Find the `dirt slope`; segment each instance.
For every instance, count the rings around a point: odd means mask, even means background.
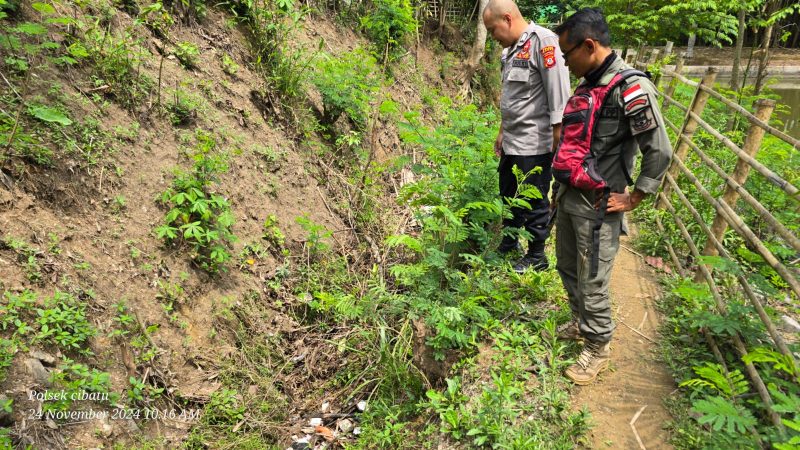
[[[294,219],[303,216],[333,232],[333,247],[355,247],[359,244],[318,176],[313,160],[314,139],[307,140],[252,100],[252,91],[263,88],[263,79],[254,71],[243,31],[227,24],[227,16],[212,9],[204,22],[171,30],[173,40],[193,43],[201,50],[196,70],[186,70],[173,58],[165,58],[159,72],[160,53],[171,44],[149,34],[138,35],[149,56],[141,70],[153,79],[161,79],[163,101],[167,103],[178,88],[200,100],[194,124],[173,128],[167,116],[154,113],[134,116],[111,101],[95,100],[84,94],[93,85],[81,68],[51,74],[35,87],[45,93],[57,82],[68,102],[72,118],[94,117],[113,136],[109,158],[94,166],[84,167],[66,158],[56,161],[53,169],[30,165],[17,173],[17,188],[10,192],[0,185],[0,238],[12,236],[37,250],[35,258],[43,273],[41,281],[31,282],[19,257],[12,249],[0,247],[0,290],[18,294],[27,289],[45,299],[58,290],[69,292],[87,303],[91,323],[99,332],[88,344],[95,355],[77,358],[81,362],[111,375],[112,391],[124,394],[129,388],[129,376],[165,387],[171,398],[183,398],[192,407],[201,407],[221,385],[219,377],[221,361],[238,351],[224,318],[248,299],[257,304],[261,315],[253,326],[266,335],[296,331],[294,323],[269,303],[267,284],[275,275],[281,257],[274,252],[247,262],[239,256],[247,244],[262,242],[266,217],[276,215],[278,228],[286,235],[286,248],[294,255],[300,255],[308,233]],[[234,257],[225,275],[212,277],[192,265],[186,252],[164,247],[152,230],[162,222],[165,212],[154,200],[171,184],[173,168],[190,166],[186,154],[196,128],[214,133],[229,158],[229,171],[222,176],[217,190],[229,200],[236,220],[233,231],[239,238],[231,252]],[[90,448],[131,441],[139,431],[128,421],[92,421],[63,427],[39,420],[24,420],[23,413],[40,408],[40,402],[29,400],[28,392],[45,390],[44,381],[25,369],[28,352],[19,351],[0,390],[14,401],[14,433],[38,448]],[[115,304],[123,300],[141,328],[158,325],[149,335],[157,356],[152,363],[141,363],[129,340],[106,337],[114,328]],[[307,19],[299,32],[301,45],[323,38],[330,53],[338,53],[368,42],[317,16]],[[146,436],[164,435],[166,448],[175,448],[185,436],[190,423],[141,421]],[[420,96],[411,81],[400,79],[393,88],[394,99],[405,109],[417,107]],[[172,319],[165,313],[160,282],[182,286]],[[388,129],[377,139],[386,155],[395,149],[396,131]],[[440,85],[438,64],[419,65],[430,85]],[[132,26],[133,18],[117,9],[110,26],[122,29]],[[222,55],[228,55],[240,68],[234,76],[223,72]],[[255,384],[238,389],[255,397],[268,395]],[[421,61],[435,61],[429,49],[421,47],[414,51]],[[62,356],[54,346],[34,349]],[[289,354],[302,346],[302,335],[294,347],[284,346]],[[54,242],[60,251],[47,251]],[[52,373],[57,363],[45,368]]]

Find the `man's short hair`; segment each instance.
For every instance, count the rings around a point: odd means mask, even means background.
[[[562,35],[568,32],[568,39],[570,43],[576,44],[582,42],[588,38],[598,41],[602,46],[609,47],[611,40],[608,25],[602,13],[599,9],[591,8],[583,8],[572,15],[555,28],[555,34]]]

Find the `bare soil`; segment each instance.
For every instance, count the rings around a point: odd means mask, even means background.
[[[322,402],[320,387],[344,364],[334,346],[341,329],[324,335],[297,325],[286,311],[298,299],[282,298],[282,308],[266,285],[274,276],[281,259],[272,253],[245,265],[238,256],[246,244],[262,242],[263,222],[273,214],[293,256],[301,253],[308,234],[294,219],[304,215],[333,233],[332,248],[368,262],[369,256],[359,255],[359,236],[347,222],[350,212],[337,210],[338,198],[323,178],[313,156],[314,146],[325,144],[304,139],[278,115],[278,109],[267,110],[254,99],[253,92],[265,89],[262,77],[254,69],[246,37],[240,28],[227,26],[224,14],[212,9],[204,23],[171,29],[174,42],[191,42],[201,50],[196,70],[186,70],[173,58],[165,58],[159,72],[161,54],[173,45],[139,28],[139,37],[150,56],[141,70],[154,80],[161,79],[160,100],[167,105],[178,88],[203,100],[194,124],[175,129],[155,106],[136,117],[111,101],[95,103],[80,94],[93,86],[81,69],[50,74],[35,88],[44,92],[56,81],[73,101],[68,106],[74,119],[86,116],[101,108],[100,121],[104,131],[139,123],[130,137],[116,142],[107,159],[90,168],[69,157],[61,157],[52,168],[19,165],[16,190],[10,192],[0,185],[0,237],[12,236],[36,247],[44,279],[32,284],[12,250],[0,248],[0,292],[34,290],[42,300],[60,289],[86,301],[90,319],[99,332],[90,342],[93,357],[71,357],[111,375],[112,392],[125,394],[132,376],[166,388],[170,397],[185,399],[191,407],[202,407],[221,386],[221,372],[232,363],[255,370],[261,362],[244,355],[234,336],[240,320],[246,324],[254,342],[274,342],[281,359],[303,361],[275,378],[274,382],[239,386],[251,399],[276,395],[292,403],[285,409],[285,429],[277,432],[286,442],[305,420],[306,411],[316,410]],[[210,276],[194,266],[184,250],[166,247],[152,233],[166,212],[155,200],[171,184],[174,167],[188,168],[185,142],[197,127],[221,137],[220,147],[230,155],[229,171],[222,176],[217,190],[229,199],[236,221],[232,229],[239,239],[230,252],[235,256],[226,274]],[[28,401],[28,393],[46,388],[23,365],[29,354],[19,351],[0,390],[14,401],[14,433],[38,448],[91,448],[132,441],[139,432],[136,423],[94,420],[68,427],[26,419],[25,412],[39,408],[40,402]],[[402,110],[419,109],[422,83],[446,96],[455,88],[441,77],[437,56],[425,45],[417,45],[403,62],[416,70],[399,70],[395,84],[386,88]],[[106,337],[114,326],[115,306],[123,300],[142,327],[159,326],[150,336],[158,354],[151,364],[134,364],[130,342]],[[325,40],[325,50],[337,55],[368,42],[325,19],[309,18],[304,23],[296,44],[315,50],[320,37]],[[163,436],[166,448],[178,448],[192,423],[140,421],[144,436]],[[168,319],[158,298],[158,282],[180,283],[186,292],[176,306],[175,322]],[[400,149],[396,128],[380,123],[376,140],[378,162]],[[221,62],[225,54],[240,66],[235,75],[224,73]],[[134,18],[118,10],[113,27],[130,27]],[[277,163],[268,161],[256,150],[269,148],[279,155]],[[47,252],[50,235],[58,242],[59,254]],[[124,199],[125,207],[115,207],[115,198]],[[40,349],[61,356],[53,346]],[[103,405],[82,405],[100,410]],[[159,101],[154,93],[148,103]],[[423,83],[413,76],[421,72]]]
[[[668,432],[661,427],[671,418],[663,405],[663,400],[675,390],[676,386],[666,367],[658,358],[656,344],[648,339],[657,340],[660,318],[655,304],[660,295],[659,288],[654,271],[646,266],[642,258],[630,250],[630,238],[622,237],[620,250],[616,257],[611,282],[612,309],[617,326],[611,346],[611,367],[592,385],[575,388],[572,405],[577,409],[585,406],[592,415],[593,427],[588,436],[591,449],[640,449],[630,423],[634,416],[641,408],[646,406],[634,424],[646,449],[671,449],[668,439]]]

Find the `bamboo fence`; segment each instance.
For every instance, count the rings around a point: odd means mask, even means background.
[[[710,67],[700,81],[693,81],[683,76],[683,59],[679,56],[674,70],[663,70],[655,81],[659,88],[663,111],[675,106],[684,113],[683,122],[678,125],[665,118],[665,123],[676,135],[672,162],[656,200],[656,206],[669,212],[688,247],[696,267],[686,267],[671,242],[666,243],[670,258],[680,274],[685,275],[695,269],[695,281],[708,283],[718,314],[727,315],[728,307],[724,292],[720,287],[719,276],[712,268],[702,263],[702,256],[719,256],[729,259],[733,258],[722,242],[729,227],[780,276],[796,299],[800,297],[800,283],[796,269],[786,266],[748,225],[736,211],[741,207],[751,208],[766,225],[770,232],[787,246],[800,254],[800,240],[794,232],[744,187],[751,171],[763,177],[800,206],[800,189],[755,159],[764,136],[769,134],[787,143],[796,151],[800,151],[800,141],[768,124],[776,105],[775,100],[759,99],[754,104],[753,113],[713,89],[717,71]],[[754,308],[775,348],[798,368],[797,358],[791,351],[764,306],[768,299],[754,288],[743,272],[735,275],[744,296]],[[750,123],[742,146],[738,145],[702,118],[703,112],[710,98],[714,98]],[[738,160],[732,173],[726,173],[693,138],[698,130],[702,130],[719,142]],[[772,408],[773,400],[756,366],[742,361],[746,373],[765,406],[765,413],[781,435],[786,435],[780,414]],[[716,197],[687,164],[690,150],[697,157],[691,161],[709,169],[726,184],[721,196]],[[708,224],[687,196],[688,190],[694,190],[716,213],[712,222]],[[704,338],[715,356],[727,372],[727,365],[715,336],[703,329]],[[675,91],[679,83],[695,89],[691,103],[684,105],[675,99]],[[742,359],[749,353],[742,336],[734,334],[729,343]],[[704,246],[699,246],[686,224],[698,224],[705,239]],[[636,67],[644,68],[658,60],[657,50],[650,54],[648,62],[631,61]],[[661,233],[667,233],[660,216],[656,216],[657,227]],[[685,209],[679,212],[678,203]]]

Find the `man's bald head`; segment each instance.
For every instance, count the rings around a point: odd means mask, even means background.
[[[515,2],[512,0],[490,0],[483,12],[484,23],[490,35],[505,47],[512,45],[517,41],[524,31],[527,26],[527,24]]]
[[[515,18],[523,18],[516,4],[513,0],[490,0],[484,11],[484,22],[487,18],[494,19],[501,17],[505,14],[508,14]]]

